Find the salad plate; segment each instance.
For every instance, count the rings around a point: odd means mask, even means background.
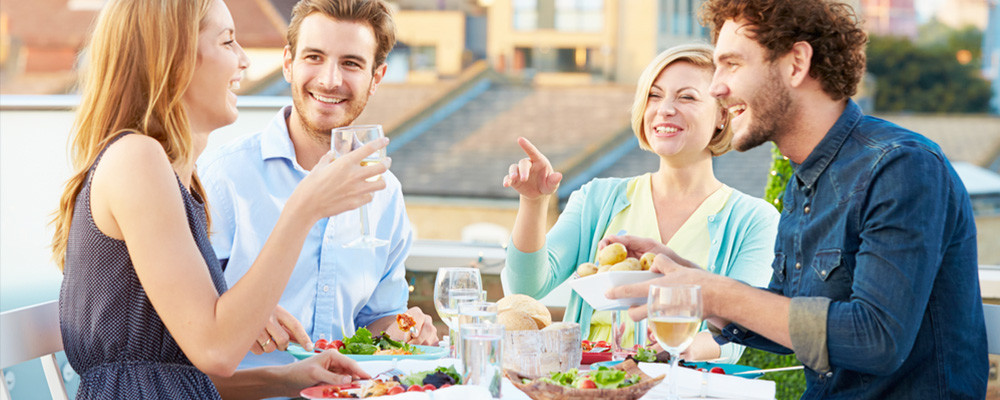
[[[402,355],[383,355],[343,354],[356,361],[389,361],[395,359],[432,360],[443,358],[448,355],[448,349],[443,347],[431,346],[413,345],[413,347],[421,352],[420,354]],[[296,343],[290,343],[286,351],[300,360],[308,358],[319,353],[311,352],[307,351]]]

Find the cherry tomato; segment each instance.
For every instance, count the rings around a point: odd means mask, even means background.
[[[598,341],[595,345],[597,347],[601,347],[608,348],[610,347],[606,341],[600,340],[602,341]]]
[[[452,385],[448,383],[447,383],[443,384],[443,385],[439,387],[439,389],[448,388],[446,387],[451,387]]]
[[[419,385],[413,384],[415,385],[412,385],[405,391],[410,392],[422,392],[424,391],[422,387]]]
[[[329,347],[329,342],[325,339],[318,339],[314,344],[314,348],[320,350],[325,350]]]
[[[704,368],[697,368],[696,370],[700,372],[707,372],[709,371]]]
[[[597,387],[595,383],[592,380],[588,379],[587,380],[583,380],[580,385],[581,390],[582,389],[596,389]]]
[[[423,386],[424,391],[432,391],[437,389],[437,387],[432,384],[428,383]]]
[[[718,374],[722,374],[724,375],[726,374],[723,368],[716,366],[717,367],[712,367],[709,372]]]
[[[329,350],[330,349],[338,350],[344,346],[343,342],[340,340],[335,340],[331,342],[330,342],[328,346]]]
[[[388,396],[389,395],[393,395],[403,393],[406,391],[402,386],[395,386],[391,388],[387,391]]]

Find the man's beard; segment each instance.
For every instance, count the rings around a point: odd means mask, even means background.
[[[745,135],[735,136],[732,144],[734,149],[741,152],[749,150],[761,145],[768,141],[772,141],[785,134],[792,125],[792,121],[797,114],[789,89],[782,84],[778,74],[777,67],[772,66],[762,86],[755,91],[747,104],[749,109],[753,111],[753,117]]]
[[[368,93],[368,88],[361,92],[361,96],[355,96],[348,100],[344,100],[349,104],[346,112],[342,118],[333,122],[331,126],[321,126],[314,123],[309,116],[311,114],[305,104],[307,96],[311,96],[309,92],[303,88],[298,89],[293,89],[293,112],[297,113],[300,121],[308,136],[314,139],[329,145],[331,132],[333,129],[349,125],[354,122],[364,109],[369,98]]]

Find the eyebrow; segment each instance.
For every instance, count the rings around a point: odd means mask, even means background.
[[[741,59],[743,58],[739,55],[733,52],[728,52],[722,54],[717,57],[717,62],[721,62],[734,59]]]
[[[230,34],[235,34],[235,29],[232,27],[224,27],[219,31],[219,35]]]
[[[678,93],[682,91],[690,89],[699,93],[701,93],[701,91],[695,87],[693,86],[686,86],[678,88],[674,93]],[[650,90],[651,91],[655,88],[662,92],[666,92],[664,89],[655,84],[651,85]]]

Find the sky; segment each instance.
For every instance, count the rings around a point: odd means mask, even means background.
[[[930,19],[933,14],[946,0],[915,0],[914,5],[916,10],[918,22],[925,22]]]

